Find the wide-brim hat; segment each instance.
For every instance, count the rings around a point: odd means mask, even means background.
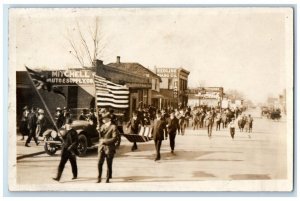
[[[57,106],[56,111],[61,111],[62,110],[59,106],[58,108]]]
[[[28,106],[26,106],[22,109],[24,110],[28,110],[29,109]]]

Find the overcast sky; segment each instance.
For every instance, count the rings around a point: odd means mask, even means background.
[[[174,9],[167,8],[163,9],[74,9],[47,9],[39,10],[35,9],[11,10],[10,31],[10,57],[17,70],[25,70],[24,65],[34,68],[63,69],[70,67],[80,67],[80,63],[68,52],[72,49],[66,39],[67,30],[71,30],[71,34],[74,40],[79,40],[72,32],[76,27],[77,20],[85,36],[89,36],[88,26],[93,27],[95,16],[99,16],[101,20],[101,30],[105,47],[103,55],[99,58],[106,63],[115,62],[117,56],[121,56],[121,62],[137,62],[151,69],[155,66],[160,67],[182,67],[190,71],[189,82],[189,87],[196,87],[201,83],[207,86],[224,87],[226,94],[226,89],[235,89],[240,91],[253,101],[258,102],[265,101],[268,95],[278,95],[286,86],[286,69],[292,60],[286,48],[292,36],[291,28],[292,16],[291,10],[285,9],[231,8]]]

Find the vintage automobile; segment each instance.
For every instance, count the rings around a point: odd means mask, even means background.
[[[78,145],[77,149],[80,157],[85,155],[87,150],[90,149],[96,148],[99,140],[99,134],[95,127],[92,126],[88,121],[80,120],[74,120],[72,124],[72,128],[77,131],[78,137]],[[49,130],[44,133],[45,143],[44,148],[47,154],[50,155],[54,155],[58,149],[60,149],[62,144],[62,140],[60,136],[60,132],[65,132],[64,128],[61,128],[58,133],[54,130]]]
[[[91,125],[88,121],[82,120],[75,120],[72,124],[72,128],[77,131],[78,137],[78,143],[77,150],[79,154],[80,157],[85,156],[88,149],[94,149],[98,147],[99,138],[99,134],[96,128]],[[62,139],[60,133],[65,131],[63,127],[62,129],[60,129],[58,134],[55,130],[47,130],[44,134],[45,143],[44,148],[47,154],[50,155],[54,155],[57,151],[57,150],[61,149],[62,143]],[[118,134],[118,139],[115,146],[119,147],[121,142],[121,135],[119,135]],[[118,126],[118,128],[119,134],[123,132],[122,126]]]
[[[270,118],[273,120],[279,120],[281,117],[281,112],[278,108],[277,110],[274,110],[270,112]]]

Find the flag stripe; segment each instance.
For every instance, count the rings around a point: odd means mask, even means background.
[[[102,77],[95,75],[94,77],[96,92],[96,102],[97,106],[101,107],[105,107],[107,106],[117,108],[128,108],[129,106],[129,89],[125,86],[117,84],[114,83],[109,81]]]
[[[121,100],[128,99],[128,96],[122,96],[124,95],[120,96],[122,95],[117,95],[102,93],[96,93],[97,96],[107,98],[113,98],[117,100]]]
[[[124,103],[128,103],[130,101],[126,100],[118,100],[111,98],[106,98],[97,96],[98,99],[97,102],[107,102],[118,103],[122,103],[120,104]],[[99,101],[100,100],[102,101]]]

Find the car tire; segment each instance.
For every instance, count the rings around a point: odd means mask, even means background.
[[[87,150],[88,145],[88,141],[86,136],[84,134],[80,134],[78,138],[78,147],[77,145],[78,156],[81,157],[85,155]]]
[[[57,146],[54,144],[52,145],[48,143],[45,143],[44,148],[44,149],[47,154],[51,156],[55,154],[57,150]],[[50,141],[54,139],[50,136],[46,138],[47,142],[48,140]]]

